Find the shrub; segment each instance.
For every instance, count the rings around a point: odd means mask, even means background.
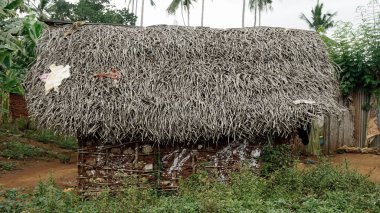
[[[111,191],[101,193],[91,198],[84,199],[72,192],[66,192],[59,189],[51,179],[45,182],[40,183],[29,199],[18,199],[17,203],[12,203],[9,195],[6,199],[0,197],[0,208],[18,209],[12,212],[80,212],[84,213],[91,212],[178,212],[263,212],[380,212],[380,188],[365,177],[347,170],[344,166],[335,167],[328,163],[322,163],[306,170],[299,170],[292,167],[274,171],[265,176],[259,175],[247,169],[231,174],[228,182],[222,182],[214,175],[209,175],[204,172],[196,174],[185,180],[180,180],[180,190],[176,193],[163,193],[156,190],[138,185],[136,179],[126,179],[126,186],[122,192],[116,194]]]
[[[290,167],[292,167],[295,163],[297,159],[296,155],[295,154],[292,149],[291,145],[286,144],[278,145],[277,145],[268,144],[263,147],[261,157],[261,174],[265,176],[266,176],[272,172]]]
[[[1,192],[0,190],[0,212],[8,213],[15,212],[22,212],[22,211],[25,207],[27,195],[20,195],[15,189],[11,189],[4,192]]]

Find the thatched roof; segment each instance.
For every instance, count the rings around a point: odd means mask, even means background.
[[[244,139],[251,139],[259,135],[287,135],[316,116],[335,112],[339,109],[335,101],[338,94],[338,83],[323,43],[315,32],[264,27],[237,29],[220,29],[166,26],[157,26],[142,28],[100,25],[87,25],[81,27],[70,35],[63,36],[71,26],[57,27],[50,27],[44,34],[38,45],[38,59],[29,71],[25,84],[29,112],[40,124],[64,133],[70,133],[81,137],[90,136],[100,137],[106,141],[135,140],[150,140],[156,142],[192,142],[200,140],[217,140],[221,138]],[[70,65],[71,78],[65,79],[59,87],[59,92],[52,91],[45,95],[44,84],[39,78],[41,74],[50,72],[49,67],[53,63],[60,65]],[[121,77],[117,79],[95,77],[96,74],[109,72],[113,68],[120,71]]]

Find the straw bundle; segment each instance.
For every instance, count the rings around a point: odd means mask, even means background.
[[[38,58],[28,73],[25,83],[27,100],[30,113],[40,125],[80,137],[95,136],[106,142],[126,140],[143,140],[161,143],[174,142],[195,142],[201,140],[210,140],[217,141],[222,138],[238,139],[251,139],[259,135],[286,135],[308,122],[316,116],[336,112],[339,108],[334,100],[338,94],[338,86],[333,66],[329,62],[323,43],[315,32],[274,28],[217,29],[168,26],[155,26],[144,28],[102,25],[86,25],[67,36],[63,36],[71,26],[46,29],[38,45]],[[65,79],[59,87],[59,92],[52,91],[45,95],[44,84],[38,77],[44,73],[49,73],[49,66],[53,64],[70,66],[71,77]],[[121,74],[117,78],[97,77],[100,73],[108,73],[115,69]]]

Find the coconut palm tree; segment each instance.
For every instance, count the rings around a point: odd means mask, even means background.
[[[254,10],[254,26],[258,25],[257,24],[257,16],[259,20],[259,26],[261,26],[261,12],[265,10],[271,9],[272,0],[249,0],[249,6],[251,11]]]
[[[143,26],[144,13],[145,1],[146,0],[142,0],[141,14],[140,19],[140,26]],[[155,2],[152,0],[150,0],[150,4],[151,6],[155,6]]]
[[[265,10],[265,11],[270,10],[272,10],[271,3],[272,5],[272,0],[259,0],[258,7],[258,12],[259,22],[259,26],[261,26],[261,12]]]
[[[319,0],[318,0],[317,4],[311,11],[312,15],[311,19],[308,19],[305,14],[302,13],[300,16],[301,19],[305,21],[306,21],[309,26],[310,29],[314,29],[316,31],[322,30],[320,29],[326,30],[334,26],[334,22],[332,19],[336,16],[337,12],[331,13],[324,13],[323,10],[323,3],[319,3]]]
[[[185,25],[186,25],[185,21],[184,20],[183,14],[183,10],[185,10],[187,13],[187,25],[190,26],[190,6],[194,3],[192,2],[196,2],[196,0],[172,0],[172,1],[168,8],[167,7],[167,12],[170,14],[175,14],[175,13],[179,7],[181,8],[182,18],[184,22]]]

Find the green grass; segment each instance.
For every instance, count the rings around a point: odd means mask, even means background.
[[[0,150],[0,156],[11,159],[22,159],[30,157],[41,157],[45,156],[48,152],[45,150],[41,148],[35,147],[31,145],[15,141],[11,141],[4,144],[2,148]]]
[[[7,142],[3,143],[0,147],[0,156],[4,157],[5,158],[19,160],[30,158],[38,159],[49,158],[56,158],[60,160],[60,162],[64,163],[68,163],[70,159],[68,156],[50,151],[42,148],[36,147],[32,145],[23,143],[18,141],[10,141],[12,142]]]
[[[8,162],[1,162],[0,160],[0,171],[10,171],[16,169],[17,167],[14,163]]]
[[[76,150],[77,148],[77,142],[75,138],[67,136],[63,136],[55,134],[52,130],[27,130],[24,136],[25,137],[44,143],[51,143],[56,145],[61,148],[66,149]]]
[[[124,191],[116,195],[111,195],[105,192],[96,197],[84,199],[72,192],[65,192],[58,188],[52,180],[39,184],[33,194],[27,195],[18,194],[13,191],[8,195],[4,191],[0,204],[0,212],[84,212],[206,212],[310,212],[380,212],[380,188],[366,178],[354,172],[348,171],[344,165],[337,168],[326,162],[313,168],[303,171],[293,168],[287,168],[275,171],[264,176],[245,170],[231,175],[229,183],[222,183],[215,177],[202,173],[192,176],[181,183],[179,193],[169,194],[161,193],[153,189],[143,189],[136,187],[133,180],[128,180]],[[13,200],[18,200],[17,204]]]
[[[21,119],[17,119],[11,123],[5,123],[0,126],[0,136],[19,136],[41,142],[47,144],[53,144],[61,148],[66,149],[77,150],[77,140],[73,137],[61,135],[55,133],[51,130],[47,129],[40,129],[36,128],[34,123],[23,118],[19,118]]]

